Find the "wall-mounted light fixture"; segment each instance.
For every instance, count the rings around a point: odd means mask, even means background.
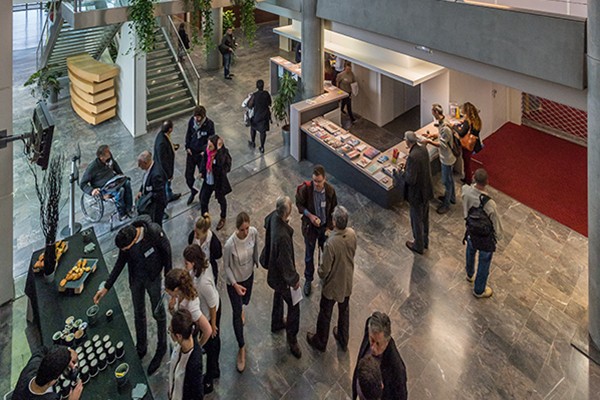
[[[429,48],[425,46],[419,45],[415,46],[415,49],[421,51],[431,54],[432,52],[433,51]]]

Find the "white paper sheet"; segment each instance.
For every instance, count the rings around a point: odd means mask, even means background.
[[[293,306],[299,303],[303,298],[301,287],[300,286],[296,289],[295,289],[291,287],[290,288]]]

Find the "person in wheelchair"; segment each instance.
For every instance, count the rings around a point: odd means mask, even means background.
[[[89,164],[80,180],[80,187],[82,191],[91,196],[102,196],[103,199],[108,199],[112,197],[115,201],[120,220],[129,218],[133,203],[132,191],[129,178],[124,175],[120,167],[114,158],[113,158],[108,145],[102,145],[98,147],[96,154],[97,158]]]

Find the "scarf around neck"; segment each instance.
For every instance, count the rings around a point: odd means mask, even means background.
[[[218,150],[217,149],[213,150],[212,151],[207,148],[207,161],[206,168],[208,172],[212,172],[212,164]]]

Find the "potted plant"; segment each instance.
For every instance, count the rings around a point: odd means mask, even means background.
[[[24,84],[24,88],[31,86],[31,95],[34,97],[40,96],[43,100],[49,100],[49,102],[53,104],[58,101],[58,95],[60,92],[60,83],[58,79],[61,75],[61,72],[51,71],[52,65],[48,65],[32,74]]]
[[[297,95],[298,83],[289,73],[284,73],[279,82],[279,90],[273,101],[272,110],[274,116],[278,124],[282,123],[282,133],[285,145],[289,145],[290,125],[290,107],[293,103]]]

